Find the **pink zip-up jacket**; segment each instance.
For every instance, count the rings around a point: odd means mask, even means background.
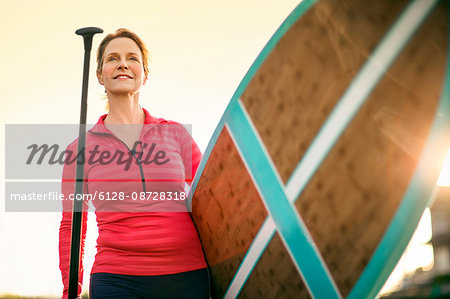
[[[147,110],[143,109],[146,115],[138,144],[132,150],[105,127],[103,120],[107,115],[102,115],[96,125],[87,133],[85,155],[86,159],[84,175],[84,193],[91,195],[90,199],[95,207],[99,233],[97,241],[97,252],[91,273],[103,272],[130,275],[161,275],[177,273],[199,269],[207,267],[199,238],[185,204],[185,182],[190,184],[195,174],[202,156],[196,144],[185,128],[180,124],[151,116]],[[67,147],[67,156],[63,171],[62,192],[65,197],[59,235],[59,246],[60,268],[64,285],[63,298],[67,298],[68,292],[71,227],[73,201],[68,199],[74,193],[76,164],[69,161],[76,160],[77,139]],[[88,201],[83,199],[83,220],[81,246],[81,260],[84,254]],[[83,267],[81,262],[79,279],[79,294],[82,286]]]

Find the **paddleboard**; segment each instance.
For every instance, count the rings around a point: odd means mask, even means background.
[[[375,297],[392,271],[408,243],[427,204],[449,144],[449,98],[448,1],[364,1],[304,0],[288,17],[261,52],[234,94],[210,141],[193,183],[189,197],[193,219],[199,234],[210,271],[213,298],[364,298]]]

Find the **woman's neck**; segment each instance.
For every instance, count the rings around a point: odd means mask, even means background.
[[[105,124],[143,124],[145,119],[145,114],[139,104],[139,98],[138,94],[135,94],[134,97],[125,95],[123,96],[117,96],[109,98],[109,112],[107,116],[104,121]]]

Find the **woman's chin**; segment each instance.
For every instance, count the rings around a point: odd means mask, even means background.
[[[122,89],[112,89],[108,90],[107,88],[107,92],[108,98],[115,97],[132,97],[138,93],[139,93],[139,90],[130,89],[126,89],[120,88]]]

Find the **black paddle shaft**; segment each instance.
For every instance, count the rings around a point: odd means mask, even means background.
[[[83,201],[84,177],[85,145],[86,133],[87,97],[89,74],[90,54],[92,43],[93,35],[97,33],[103,33],[102,29],[94,27],[85,27],[77,30],[75,33],[79,35],[83,36],[85,53],[84,58],[83,80],[82,87],[82,92],[79,134],[78,142],[77,161],[76,175],[75,194],[73,205],[71,244],[70,259],[69,282],[68,299],[76,299],[78,295],[78,281],[80,261],[80,243],[82,227],[82,213]]]

